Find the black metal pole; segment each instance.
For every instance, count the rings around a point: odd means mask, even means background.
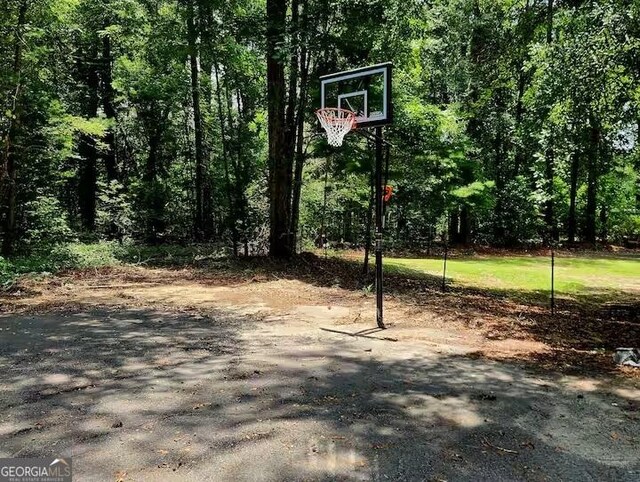
[[[550,299],[551,307],[551,313],[554,314],[555,312],[555,289],[554,285],[555,277],[555,251],[553,247],[551,250],[551,301]]]
[[[383,277],[382,254],[382,248],[383,240],[382,236],[383,230],[383,219],[384,207],[382,178],[383,170],[383,131],[382,127],[376,127],[376,138],[375,149],[376,155],[375,178],[375,209],[376,221],[375,244],[376,270],[376,318],[377,326],[382,329],[386,328],[383,319]]]
[[[325,171],[324,184],[324,194],[322,213],[321,239],[322,248],[324,252],[324,257],[327,258],[327,247],[326,224],[326,219],[327,197],[328,174],[329,170],[329,160],[327,157],[327,163]]]
[[[371,241],[372,237],[371,233],[374,209],[375,207],[375,166],[370,173],[370,189],[369,204],[367,208],[367,213],[365,237],[365,248],[363,268],[362,274],[363,278],[363,285],[366,286],[369,280],[369,263],[371,247]]]
[[[446,271],[447,267],[448,249],[448,233],[449,217],[447,214],[446,219],[446,224],[443,235],[444,239],[444,249],[443,264],[442,287],[442,292],[446,291]]]

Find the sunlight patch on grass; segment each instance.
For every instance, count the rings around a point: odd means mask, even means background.
[[[448,259],[447,264],[447,282],[456,284],[481,288],[532,291],[549,291],[551,284],[551,257],[533,256],[476,256],[472,257]],[[558,292],[570,294],[583,291],[612,290],[626,291],[640,290],[640,258],[610,258],[566,257],[558,256],[555,262],[555,287]],[[442,259],[420,259],[386,258],[385,263],[393,271],[400,271],[404,268],[436,276],[442,276],[443,263]]]

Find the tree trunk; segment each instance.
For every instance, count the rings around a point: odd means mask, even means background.
[[[636,179],[636,209],[640,212],[640,175]],[[640,141],[640,118],[638,118],[637,123],[636,131],[638,134],[636,142]],[[640,172],[640,156],[637,156],[635,164],[636,168],[636,172]]]
[[[7,163],[7,195],[5,219],[4,234],[2,248],[2,254],[6,257],[10,256],[13,252],[14,248],[16,221],[16,196],[17,192],[16,179],[16,169],[15,156],[10,154]]]
[[[159,200],[157,173],[158,159],[158,149],[160,142],[158,137],[155,133],[149,140],[149,152],[147,155],[146,178],[147,176],[147,188],[151,191],[146,194],[151,197],[148,204],[149,209],[148,222],[148,240],[152,243],[158,242],[158,235],[162,233],[163,229],[162,222],[162,204]]]
[[[296,142],[295,163],[293,183],[292,204],[292,215],[291,213],[292,223],[291,231],[293,234],[293,246],[297,243],[298,236],[299,214],[303,170],[305,159],[305,154],[303,148],[303,135],[304,123],[302,119],[298,126],[298,132]]]
[[[586,241],[592,244],[596,244],[596,228],[597,206],[597,185],[599,173],[598,164],[599,147],[601,138],[600,127],[593,115],[590,118],[590,133],[587,172],[587,195],[584,236]]]
[[[599,219],[600,217],[600,234],[602,242],[606,244],[608,241],[608,231],[607,227],[608,217],[608,211],[607,207],[604,203],[600,208]]]
[[[236,239],[235,243],[239,243],[239,234],[237,228],[238,221],[242,222],[243,230],[246,228],[246,207],[247,203],[244,191],[247,184],[245,168],[242,161],[244,156],[243,147],[241,144],[241,103],[235,90],[238,112],[237,123],[234,123],[233,112],[233,93],[229,88],[229,83],[225,81],[225,93],[227,108],[227,117],[229,129],[229,140],[230,147],[228,151],[234,177],[233,188],[233,192],[234,212],[231,220],[233,223],[233,235]],[[237,256],[237,247],[234,250]]]
[[[18,134],[18,128],[20,116],[20,105],[19,100],[22,83],[21,75],[22,71],[23,40],[22,36],[28,5],[25,1],[20,5],[16,27],[14,48],[13,73],[16,82],[13,97],[13,106],[5,139],[2,163],[0,165],[0,201],[5,196],[5,205],[6,209],[4,221],[4,229],[2,247],[2,255],[6,257],[13,253],[14,248],[16,221],[16,196],[17,192],[16,177],[17,164],[13,145]]]
[[[544,217],[547,230],[545,238],[549,237],[548,241],[558,241],[559,235],[555,222],[554,203],[554,174],[555,156],[553,147],[549,146],[545,153],[545,176],[547,192],[547,197],[544,208]]]
[[[367,214],[365,236],[365,249],[363,267],[362,276],[363,274],[363,284],[367,285],[369,276],[369,259],[372,235],[371,234],[373,213],[375,198],[375,189],[374,176],[372,172],[370,183],[370,191],[369,202],[367,210]]]
[[[204,239],[211,239],[218,234],[217,223],[214,213],[216,209],[220,210],[220,202],[217,198],[217,187],[214,174],[216,167],[213,163],[215,159],[212,155],[214,142],[206,136],[210,129],[209,116],[213,116],[213,85],[212,76],[218,38],[216,37],[219,32],[217,26],[217,19],[214,19],[213,8],[213,2],[198,2],[198,32],[200,36],[200,49],[199,53],[200,63],[200,70],[203,74],[200,78],[201,104],[205,108],[202,116],[203,130],[203,157],[205,161],[203,199],[203,207]]]
[[[149,122],[149,126],[148,151],[143,179],[146,185],[145,194],[147,197],[146,205],[148,213],[147,216],[147,241],[155,245],[159,240],[159,236],[164,230],[164,197],[160,190],[160,182],[158,178],[159,164],[159,152],[162,134],[162,128],[157,125],[153,125],[156,120],[160,123],[167,119],[154,119]]]
[[[270,222],[270,235],[269,252],[271,256],[284,258],[289,257],[293,254],[295,248],[292,244],[293,237],[289,231],[290,227],[291,193],[291,166],[287,159],[285,129],[285,78],[284,65],[279,58],[280,54],[278,44],[283,43],[286,32],[286,22],[287,0],[267,0],[267,92],[268,114],[268,136],[269,140],[268,155],[269,178]]]
[[[469,207],[466,205],[462,205],[460,212],[460,229],[457,241],[459,244],[466,245],[470,243],[470,218]]]
[[[299,0],[291,0],[291,19],[289,25],[289,36],[290,40],[289,44],[291,50],[289,62],[287,102],[285,112],[285,131],[286,157],[289,162],[293,163],[296,142],[295,142],[297,131],[296,125],[297,103],[297,95],[299,72],[299,61],[300,55],[299,36]]]
[[[545,202],[544,213],[544,217],[547,230],[547,235],[551,241],[557,241],[559,238],[559,233],[555,222],[554,195],[554,179],[555,161],[554,140],[552,136],[548,140],[548,145],[545,154],[545,178],[547,190],[547,198]],[[553,6],[554,0],[548,0],[547,9],[547,21],[546,40],[548,46],[552,43],[553,23]]]
[[[522,123],[525,112],[524,95],[526,91],[531,75],[525,65],[529,56],[528,49],[521,51],[518,55],[515,70],[517,73],[517,97],[515,109],[515,127],[514,132],[516,136],[520,136],[520,142],[513,144],[513,137],[509,135],[508,145],[504,152],[508,152],[510,147],[514,147],[514,164],[512,172],[512,179],[518,176],[527,156],[525,152],[523,138],[521,134],[522,128]],[[517,40],[521,45],[529,45],[532,41],[534,27],[523,29],[522,37]],[[519,20],[526,28],[529,24],[530,1],[527,0],[524,6],[524,10]]]
[[[198,58],[199,55],[197,42],[198,40],[198,31],[196,26],[195,11],[194,4],[195,0],[191,0],[188,6],[187,29],[190,64],[191,92],[193,108],[195,147],[195,201],[196,205],[195,213],[194,232],[197,240],[202,240],[204,236],[205,226],[205,217],[203,201],[205,176],[205,165],[203,141],[203,133],[200,100],[200,94]]]
[[[454,244],[458,243],[459,233],[459,208],[454,208],[451,213],[449,217],[448,228],[448,237]]]
[[[302,41],[299,60],[301,67],[300,72],[299,97],[298,108],[295,121],[297,131],[296,136],[295,160],[293,182],[292,205],[292,226],[290,230],[293,235],[293,245],[297,244],[299,219],[300,202],[303,170],[305,160],[304,145],[304,115],[307,101],[308,81],[308,77],[310,65],[310,60],[305,37]],[[301,29],[306,29],[307,21],[307,14],[306,12],[307,0],[303,0],[302,4],[301,19]]]
[[[511,229],[507,229],[507,227],[512,228],[512,224],[507,225],[506,221],[508,214],[505,209],[504,197],[505,193],[506,178],[506,174],[502,165],[502,145],[503,139],[499,128],[494,141],[494,154],[495,158],[494,162],[495,170],[496,203],[494,209],[494,218],[495,216],[494,230],[495,242],[500,245],[505,246],[511,245],[513,240],[514,234]],[[497,101],[498,108],[501,108],[501,102]]]
[[[106,150],[103,157],[105,165],[107,180],[110,181],[117,180],[118,176],[116,156],[116,140],[115,136],[116,124],[116,113],[114,105],[114,92],[112,84],[112,60],[111,41],[110,37],[107,33],[102,40],[103,45],[102,66],[102,93],[103,107],[106,118],[111,120],[113,124],[106,133],[104,141],[106,145]]]
[[[481,67],[485,62],[485,48],[486,40],[482,25],[482,13],[479,0],[473,0],[472,11],[472,26],[469,51],[469,60],[471,71],[467,103],[469,112],[474,112],[467,125],[467,133],[472,140],[481,143],[482,127],[484,120],[477,111],[476,105],[480,97],[480,92],[482,87],[483,75]],[[449,239],[455,244],[467,244],[470,237],[470,207],[466,204],[453,211],[449,225],[450,235]],[[463,185],[473,183],[475,176],[472,167],[463,166],[461,170],[461,181]]]
[[[232,185],[230,177],[228,156],[229,152],[226,130],[226,124],[222,99],[222,89],[220,84],[219,69],[217,62],[214,62],[214,71],[216,86],[216,96],[218,115],[218,119],[220,123],[223,168],[225,177],[225,188],[227,201],[229,205],[229,219],[228,223],[232,238],[233,252],[234,256],[238,257],[238,236],[235,222],[236,214],[235,204],[232,193]]]
[[[552,43],[553,29],[553,18],[554,0],[548,0],[547,6],[547,10],[546,14],[547,14],[546,37],[546,42],[548,45]]]
[[[518,91],[515,112],[515,127],[516,131],[519,131],[524,113],[525,112],[524,107],[523,99],[526,88],[527,80],[524,70],[524,59],[521,66],[518,78]],[[518,142],[514,149],[515,151],[514,159],[513,176],[514,178],[519,175],[522,164],[524,164],[525,154],[523,149]]]
[[[83,229],[91,233],[95,230],[96,212],[97,174],[97,163],[98,153],[95,139],[90,134],[82,134],[79,145],[80,162],[79,173],[79,208]],[[86,77],[87,96],[85,100],[85,117],[89,119],[97,117],[99,102],[99,73],[97,39],[93,39],[84,65]]]
[[[236,156],[237,160],[236,165],[235,185],[236,191],[236,210],[238,214],[238,219],[242,220],[242,242],[244,246],[245,256],[248,256],[249,246],[249,229],[250,225],[249,210],[249,201],[245,190],[251,181],[252,175],[252,159],[247,154],[240,141],[240,135],[250,137],[250,131],[249,124],[254,119],[255,113],[255,104],[250,95],[246,96],[242,96],[242,90],[239,86],[235,91],[236,95],[236,102],[239,107],[238,116],[238,142],[236,142]],[[240,86],[241,82],[235,82]]]
[[[568,241],[570,244],[575,242],[577,232],[576,203],[578,183],[579,167],[579,153],[577,150],[573,152],[571,160],[570,177],[570,201],[568,219]]]

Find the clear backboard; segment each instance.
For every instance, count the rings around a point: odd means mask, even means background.
[[[392,63],[385,63],[367,67],[331,74],[320,77],[321,87],[321,109],[330,108],[346,109],[355,112],[357,127],[371,127],[392,123],[391,81],[392,83]]]

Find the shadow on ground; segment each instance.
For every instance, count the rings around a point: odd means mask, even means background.
[[[129,402],[134,410],[144,405],[155,411],[153,399],[148,390],[163,391],[164,387],[189,386],[192,372],[200,361],[229,356],[237,351],[236,332],[252,323],[252,319],[224,316],[159,312],[148,309],[94,309],[86,307],[80,310],[61,310],[39,315],[0,315],[1,342],[0,347],[0,412],[12,412],[14,416],[9,422],[4,418],[0,436],[20,433],[30,434],[65,421],[68,414],[96,415],[96,425],[75,426],[72,431],[56,439],[58,443],[81,441],[95,436],[97,427],[109,427],[118,421],[116,413],[126,418]],[[22,448],[12,456],[39,454],[38,442]],[[111,396],[121,407],[103,412],[101,408]],[[117,393],[128,393],[125,399],[116,401]],[[42,403],[49,409],[41,412],[34,408]],[[136,404],[136,395],[143,392],[147,395]],[[55,415],[58,410],[66,413],[59,421]],[[75,406],[79,401],[82,409]]]
[[[245,317],[219,311],[203,314],[161,312],[149,309],[98,309],[0,318],[3,342],[0,348],[0,456],[72,455],[79,480],[261,480],[640,480],[638,453],[639,404],[632,391],[609,393],[597,383],[567,386],[554,377],[535,377],[507,363],[424,353],[425,348],[344,336],[310,327],[296,333],[280,334],[276,322]]]
[[[492,340],[515,339],[532,339],[543,343],[554,349],[548,353],[520,356],[519,359],[532,365],[575,373],[619,372],[612,359],[611,351],[620,346],[628,346],[631,341],[640,339],[640,308],[638,293],[592,288],[570,296],[558,294],[555,313],[551,313],[549,306],[549,293],[515,290],[486,290],[460,286],[449,286],[444,293],[441,288],[441,278],[404,268],[386,274],[385,290],[389,299],[397,301],[409,310],[409,320],[413,309],[418,319],[422,313],[434,313],[444,322],[473,329]],[[282,279],[298,280],[312,286],[336,287],[365,296],[361,262],[333,257],[324,258],[306,252],[290,261],[279,261],[264,257],[256,257],[232,259],[206,255],[206,249],[196,256],[189,250],[181,256],[171,255],[145,258],[144,265],[175,269],[177,275],[172,279],[163,279],[162,284],[181,283],[187,280],[210,286],[234,287],[254,283],[264,283]],[[141,271],[124,273],[123,282],[148,282],[148,274]],[[492,353],[482,353],[490,358]],[[81,271],[74,276],[83,276]]]
[[[558,295],[554,314],[549,307],[549,293],[514,290],[484,290],[460,286],[450,287],[443,293],[440,278],[408,269],[385,274],[385,291],[389,299],[396,299],[417,312],[428,311],[451,323],[460,323],[483,332],[491,339],[533,339],[544,343],[553,348],[554,352],[531,357],[530,363],[569,371],[612,372],[617,370],[612,360],[611,351],[620,346],[627,346],[631,340],[640,340],[640,306],[637,299],[638,292],[625,292],[603,289],[590,289],[571,296]],[[266,282],[278,279],[295,279],[314,286],[337,287],[356,292],[363,292],[361,263],[333,257],[325,258],[306,253],[287,263],[266,258],[249,258],[234,260],[215,260],[196,266],[198,282],[217,285],[227,283]]]

